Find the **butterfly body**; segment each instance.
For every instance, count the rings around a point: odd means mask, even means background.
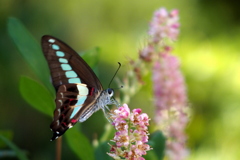
[[[107,105],[113,104],[117,105],[117,102],[113,99],[110,98],[113,96],[113,89],[108,89],[104,90],[100,82],[97,77],[92,70],[84,60],[72,49],[66,44],[58,39],[51,36],[42,36],[42,48],[44,55],[47,60],[50,69],[52,81],[54,87],[56,91],[56,97],[55,101],[56,105],[53,122],[51,123],[50,127],[53,132],[53,136],[51,140],[54,140],[63,134],[71,127],[78,122],[83,122],[89,118],[92,114],[100,109],[102,109],[106,117],[107,116],[106,109],[108,109]]]

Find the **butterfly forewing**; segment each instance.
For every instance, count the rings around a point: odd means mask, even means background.
[[[70,83],[83,83],[95,88],[99,90],[103,90],[100,82],[93,71],[92,70],[89,66],[75,51],[66,44],[60,40],[51,36],[46,36],[46,35],[42,37],[42,46],[43,52],[48,62],[51,73],[52,78],[52,82],[55,88],[57,89],[60,85]],[[79,82],[78,78],[81,77]]]
[[[42,48],[45,58],[47,59],[51,74],[52,82],[56,90],[56,108],[54,112],[54,119],[50,127],[54,133],[52,140],[56,139],[57,137],[62,135],[67,129],[72,127],[77,121],[84,121],[97,109],[92,107],[96,101],[100,94],[103,89],[100,82],[94,73],[85,61],[72,49],[68,45],[61,41],[51,36],[42,36]]]

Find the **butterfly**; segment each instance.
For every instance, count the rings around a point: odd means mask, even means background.
[[[44,35],[41,42],[43,52],[46,59],[47,60],[51,75],[52,83],[56,91],[56,98],[55,100],[56,108],[54,111],[54,117],[50,127],[53,132],[53,136],[51,139],[51,141],[56,139],[63,134],[70,128],[78,122],[84,122],[95,112],[102,109],[106,117],[108,116],[107,110],[109,111],[108,105],[115,104],[113,105],[119,106],[116,100],[112,98],[114,90],[110,88],[104,90],[99,80],[93,71],[85,61],[71,48],[66,44],[60,40],[52,36]]]

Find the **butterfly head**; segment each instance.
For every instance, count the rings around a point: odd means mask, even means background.
[[[112,88],[108,88],[107,91],[107,92],[110,98],[111,97],[114,95],[114,90]]]

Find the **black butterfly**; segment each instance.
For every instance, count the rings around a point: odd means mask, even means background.
[[[65,133],[65,131],[73,126],[77,122],[83,122],[89,118],[92,114],[100,109],[102,109],[105,115],[108,116],[106,109],[109,110],[108,105],[112,104],[119,105],[115,100],[111,98],[114,93],[113,89],[109,88],[104,90],[99,80],[95,74],[86,62],[71,48],[66,44],[60,40],[51,36],[46,35],[42,37],[42,48],[44,55],[47,60],[50,69],[53,86],[55,87],[56,91],[56,97],[55,101],[56,105],[53,122],[51,123],[50,127],[53,132],[53,136],[50,140],[55,140],[60,136]]]

